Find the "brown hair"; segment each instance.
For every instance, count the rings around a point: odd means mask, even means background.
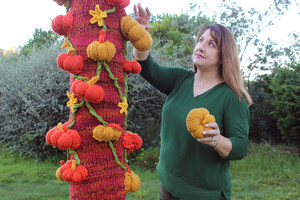
[[[219,73],[229,87],[230,87],[234,90],[240,101],[242,96],[245,98],[249,106],[252,104],[252,100],[250,96],[244,87],[243,79],[240,68],[240,64],[238,55],[238,51],[235,40],[229,29],[219,24],[213,24],[205,26],[200,30],[196,39],[195,45],[206,30],[210,29],[212,38],[215,40],[220,50],[219,57],[220,63],[219,69]],[[194,64],[194,71],[197,72],[197,68]]]

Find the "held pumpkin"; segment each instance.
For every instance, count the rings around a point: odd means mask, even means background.
[[[208,128],[205,126],[207,123],[211,123],[216,121],[213,115],[210,115],[209,111],[207,109],[203,108],[199,108],[197,109],[192,109],[189,113],[186,119],[186,123],[188,131],[191,133],[194,138],[199,139],[203,138],[204,137],[211,137],[208,135],[203,135],[203,131],[210,130],[213,128]]]

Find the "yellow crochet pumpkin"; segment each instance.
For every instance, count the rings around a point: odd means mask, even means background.
[[[208,122],[209,123],[215,122],[215,118],[212,114],[211,116],[209,112],[207,109],[203,108],[197,108],[199,109],[194,109],[190,111],[186,119],[186,123],[188,131],[191,132],[192,136],[197,139],[200,139],[204,137],[210,137],[210,135],[203,135],[203,131],[207,130],[211,130],[213,128],[208,128],[205,126]]]
[[[93,131],[93,135],[94,139],[95,139],[101,142],[106,142],[112,140],[118,140],[120,138],[122,131],[122,130],[119,126],[114,124],[111,124],[107,126],[100,125],[94,128]]]
[[[114,56],[116,52],[116,50],[114,44],[108,41],[103,42],[105,43],[100,43],[99,41],[95,41],[88,45],[87,50],[87,56],[92,59],[96,61],[110,61]]]
[[[129,15],[128,15],[121,18],[121,29],[122,33],[126,39],[129,39],[130,41],[137,50],[144,51],[149,50],[152,45],[152,39],[149,33],[145,30],[143,26],[141,25],[136,21]]]
[[[125,182],[124,182],[126,193],[133,192],[133,193],[137,191],[137,189],[138,191],[141,185],[141,181],[139,177],[135,174],[132,171],[131,173],[127,172],[125,174]]]
[[[59,167],[56,171],[56,176],[58,180],[63,181],[65,180],[63,179],[62,176],[60,172],[60,168]]]

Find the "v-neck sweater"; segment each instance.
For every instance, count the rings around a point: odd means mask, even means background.
[[[241,159],[246,156],[248,148],[249,117],[249,109],[245,99],[239,100],[235,92],[225,83],[220,83],[202,94],[195,97],[193,92],[195,73],[191,70],[180,67],[165,67],[157,64],[149,53],[148,58],[144,61],[139,61],[142,67],[141,75],[151,84],[156,88],[167,95],[162,111],[161,135],[161,146],[158,164],[156,168],[162,185],[172,194],[176,197],[182,200],[219,200],[222,192],[226,199],[231,199],[231,182],[229,161]],[[220,130],[220,134],[231,140],[232,144],[232,149],[228,157],[222,158],[214,148],[208,145],[198,142],[187,129],[186,124],[186,118],[190,110],[201,107],[206,108],[215,118]]]

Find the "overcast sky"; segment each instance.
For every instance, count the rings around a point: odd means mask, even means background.
[[[1,26],[0,37],[0,49],[8,49],[14,46],[16,47],[24,45],[31,38],[35,28],[40,28],[47,30],[51,28],[51,19],[58,15],[66,13],[66,9],[62,6],[58,6],[53,0],[11,0],[7,1],[1,1],[0,8],[0,22]],[[141,2],[144,7],[149,7],[153,15],[168,13],[172,14],[184,12],[188,10],[190,1],[178,0],[131,0],[130,5],[126,8],[126,12],[129,14],[133,12],[133,5]],[[283,38],[286,38],[288,33],[295,31],[300,32],[300,27],[299,25],[300,17],[298,13],[300,12],[299,7],[293,6],[295,7],[290,9],[288,15],[282,17],[282,20],[277,23],[272,30],[272,37],[278,41],[284,41]],[[239,0],[238,3],[246,8],[253,7],[258,10],[262,10],[266,8],[272,0]],[[207,5],[209,13],[215,9],[218,4],[220,4],[221,0],[198,0],[198,4],[202,3]]]

